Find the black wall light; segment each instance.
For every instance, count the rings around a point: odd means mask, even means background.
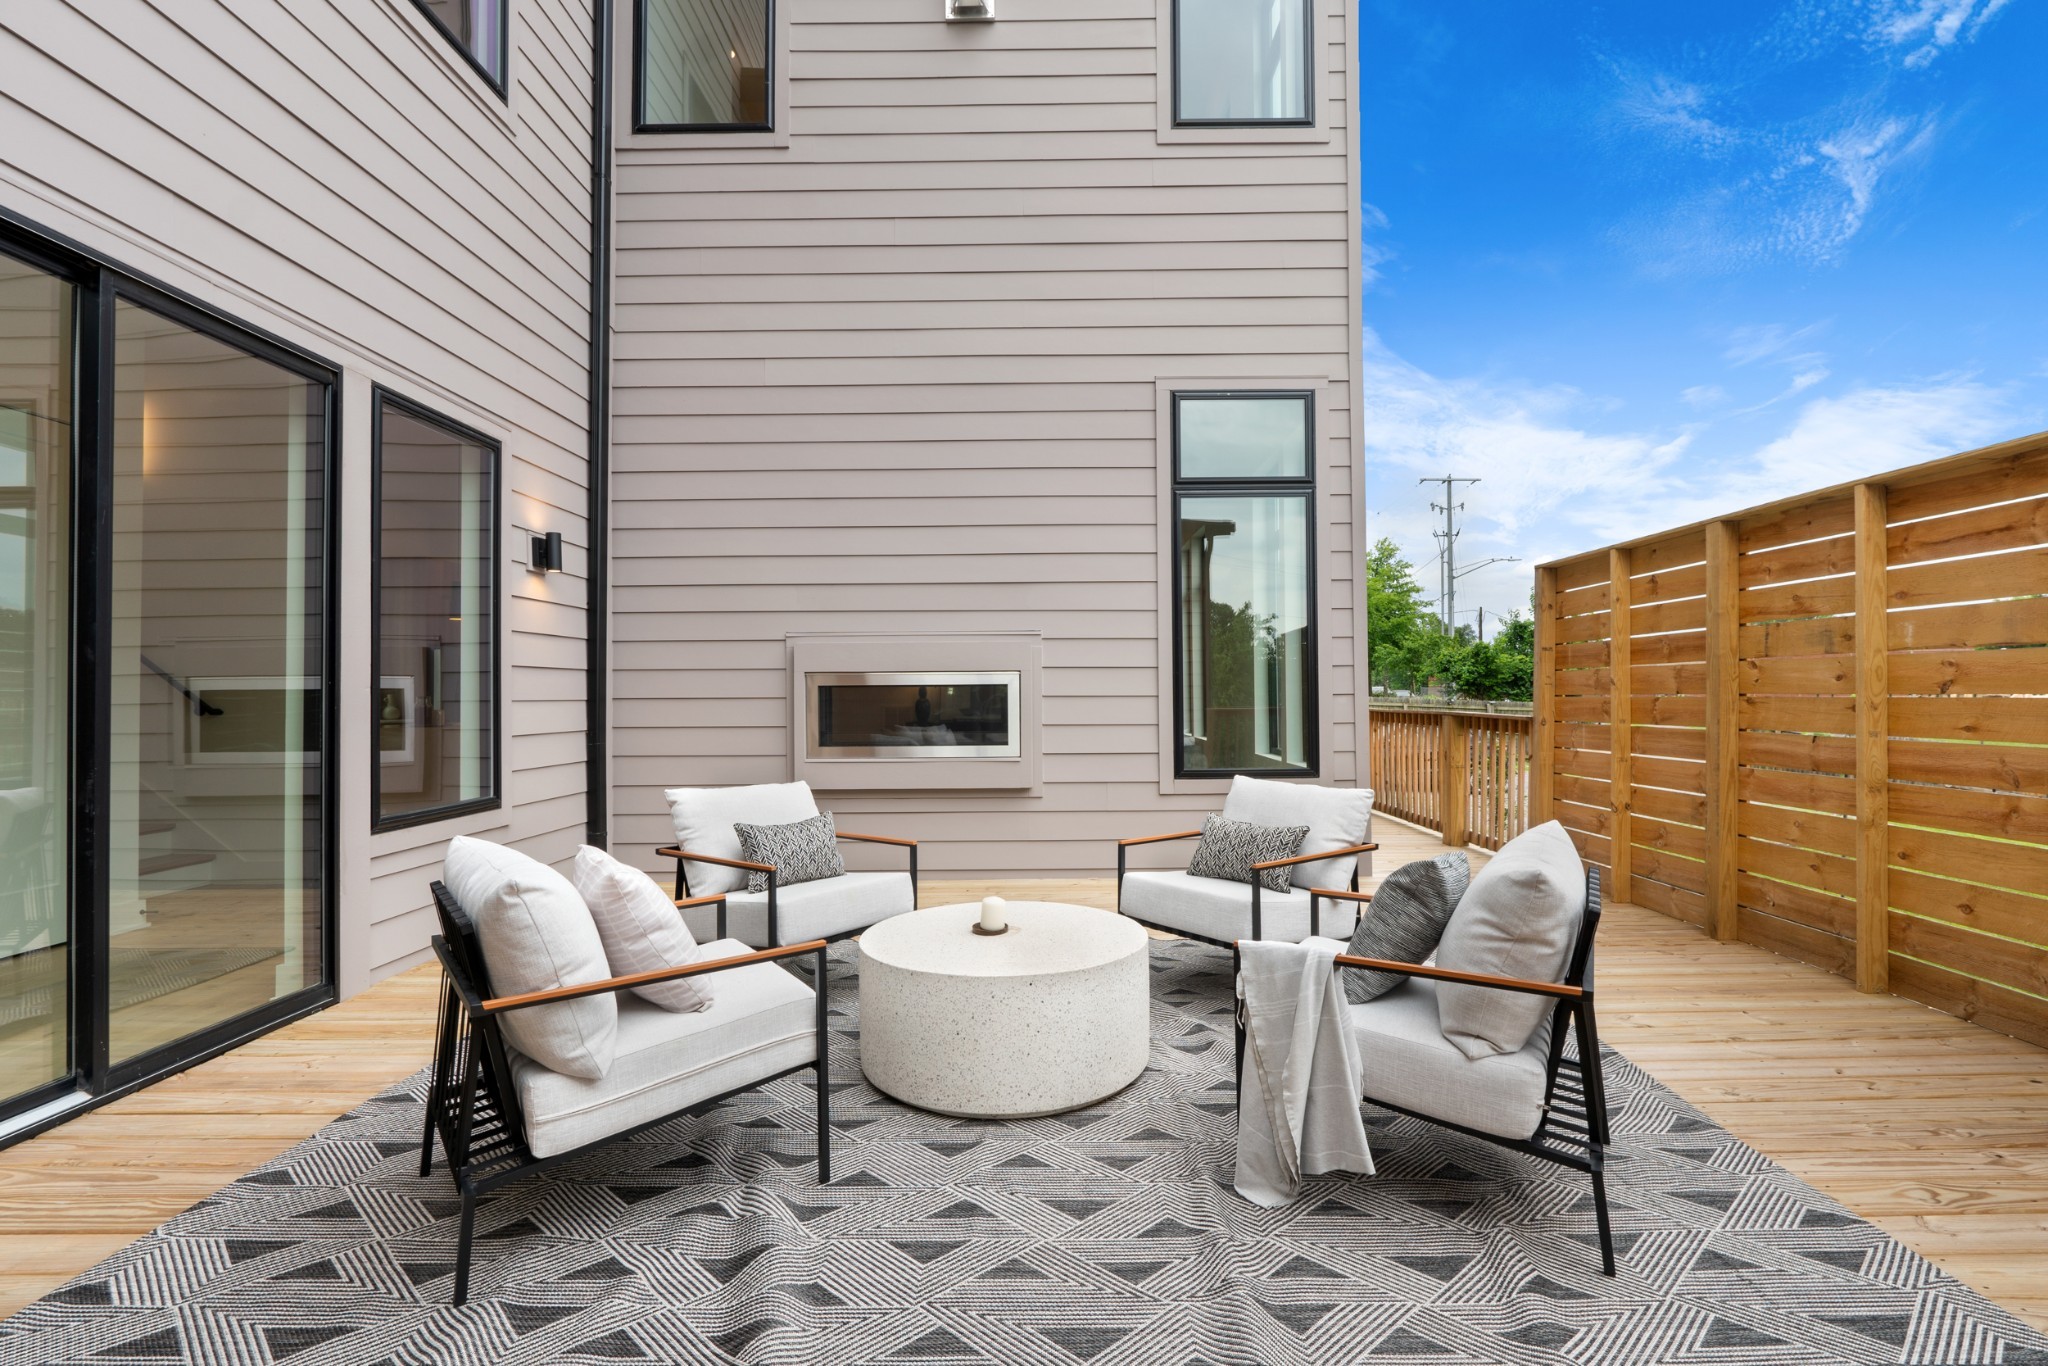
[[[549,532],[544,534],[534,534],[531,539],[530,566],[534,572],[558,572],[564,570],[564,554],[563,537],[560,532]]]

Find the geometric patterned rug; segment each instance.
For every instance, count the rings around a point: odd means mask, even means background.
[[[2048,1341],[1744,1145],[1617,1054],[1606,1063],[1617,1149],[1611,1179],[1620,1274],[1601,1276],[1584,1176],[1368,1107],[1378,1176],[1315,1179],[1291,1207],[1264,1211],[1229,1190],[1234,1135],[1228,955],[1205,945],[1154,942],[1153,1065],[1118,1097],[1084,1112],[1021,1122],[975,1122],[924,1114],[878,1096],[859,1076],[853,948],[835,950],[835,1183],[814,1184],[807,1073],[697,1112],[485,1199],[471,1304],[449,1308],[456,1205],[445,1170],[416,1176],[424,1074],[378,1097],[0,1325],[0,1363],[256,1363],[329,1364],[724,1362],[1161,1366],[1202,1363],[1788,1363],[1795,1362],[2048,1363]]]

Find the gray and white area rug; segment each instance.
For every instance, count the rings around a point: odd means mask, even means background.
[[[959,1122],[884,1100],[860,1080],[853,963],[843,947],[835,967],[836,1182],[814,1185],[807,1073],[725,1102],[508,1189],[484,1203],[473,1302],[448,1308],[457,1205],[445,1172],[416,1176],[423,1076],[376,1098],[0,1326],[0,1363],[290,1363],[295,1366],[451,1363],[1021,1363],[1030,1366],[1193,1366],[1197,1363],[1788,1363],[1793,1362],[2048,1363],[2048,1341],[1738,1141],[1618,1055],[1607,1062],[1619,1147],[1613,1174],[1620,1275],[1600,1276],[1586,1179],[1420,1123],[1370,1113],[1380,1175],[1315,1181],[1291,1208],[1261,1211],[1229,1192],[1234,1130],[1227,953],[1181,943],[1154,945],[1153,1065],[1134,1087],[1091,1111],[1018,1123]]]

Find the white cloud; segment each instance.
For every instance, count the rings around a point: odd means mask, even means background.
[[[1610,413],[1607,402],[1574,389],[1486,377],[1446,378],[1432,375],[1389,351],[1369,329],[1365,350],[1366,446],[1372,537],[1391,536],[1415,564],[1422,583],[1436,591],[1436,532],[1442,520],[1428,511],[1432,491],[1415,480],[1452,473],[1483,480],[1459,493],[1466,506],[1458,558],[1469,565],[1495,555],[1520,556],[1520,563],[1483,569],[1459,584],[1460,603],[1487,606],[1490,618],[1526,606],[1533,564],[1948,454],[2017,433],[2044,420],[2012,390],[1961,374],[1890,386],[1865,384],[1840,395],[1808,397],[1763,444],[1703,423],[1604,430],[1593,421]],[[1805,394],[1825,373],[1800,371],[1781,401]]]
[[[1625,126],[1651,131],[1709,152],[1727,151],[1743,139],[1736,129],[1715,120],[1707,114],[1710,98],[1707,88],[1660,73],[1642,73],[1617,69],[1622,90],[1612,111]]]
[[[1682,390],[1680,394],[1681,400],[1695,409],[1704,409],[1721,405],[1726,402],[1729,396],[1726,390],[1718,385],[1694,385]]]
[[[1824,321],[1789,330],[1780,324],[1747,325],[1732,329],[1722,356],[1734,366],[1743,366],[1766,360],[1793,365],[1810,364],[1824,358],[1817,350],[1800,349],[1800,344],[1821,334],[1829,325]]]
[[[1932,63],[1944,50],[1975,39],[1998,13],[2008,6],[2009,0],[1879,0],[1873,7],[1868,36],[1878,46],[1907,49],[1902,61],[1907,68],[1922,68]]]

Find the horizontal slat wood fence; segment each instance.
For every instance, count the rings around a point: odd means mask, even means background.
[[[1532,774],[1532,717],[1460,711],[1374,708],[1370,715],[1370,757],[1376,810],[1441,832],[1446,844],[1497,849],[1527,827]]]
[[[2048,434],[1793,499],[1538,567],[1534,812],[1564,822],[1583,851],[1632,902],[1851,977],[1865,990],[1895,992],[2036,1043],[2048,1044]]]

